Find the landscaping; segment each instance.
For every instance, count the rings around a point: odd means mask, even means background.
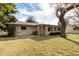
[[[58,35],[53,36],[49,36],[35,37],[6,37],[0,38],[0,55],[3,56],[77,56],[78,55],[79,57],[79,34],[67,34],[67,39],[62,38]]]

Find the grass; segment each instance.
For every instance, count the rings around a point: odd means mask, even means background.
[[[17,37],[13,37],[12,39],[12,37],[8,38],[9,37],[4,38],[0,38],[0,55],[3,56],[77,56],[78,55],[79,57],[79,43],[78,45],[79,41],[79,34],[67,34],[67,37],[70,39],[66,39],[59,37],[61,36],[50,36],[36,37],[19,37],[21,38]]]

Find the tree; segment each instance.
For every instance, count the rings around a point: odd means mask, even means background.
[[[10,22],[14,20],[12,18],[16,18],[12,15],[12,13],[16,13],[16,10],[15,9],[16,9],[16,6],[13,4],[12,3],[0,3],[0,24],[1,26],[0,26],[1,28],[7,27],[5,25],[6,22]],[[15,20],[15,19],[14,19]]]
[[[0,15],[9,15],[16,12],[15,10],[16,8],[15,4],[11,3],[0,3]]]
[[[14,36],[15,28],[13,26],[9,27],[5,24],[8,22],[15,22],[17,20],[12,14],[16,13],[18,11],[15,10],[16,8],[15,4],[11,3],[0,3],[0,29],[5,30],[7,27],[8,33],[8,35],[12,36],[13,34]]]
[[[28,16],[28,20],[27,18],[26,22],[34,23],[38,23],[34,20],[34,17],[32,16]]]
[[[59,21],[61,24],[61,31],[60,29],[61,33],[61,37],[66,38],[65,29],[66,31],[66,25],[67,25],[65,20],[64,17],[66,13],[72,9],[79,7],[79,3],[70,3],[72,4],[68,3],[62,3],[60,4],[54,4],[56,5],[55,9],[56,7],[56,16],[58,17]]]
[[[66,16],[67,21],[69,19],[71,19],[72,25],[77,26],[79,26],[79,8],[75,8],[73,11],[74,14],[73,15],[69,14],[69,16]],[[69,21],[68,23],[70,23]]]
[[[9,21],[7,22],[14,22],[18,21],[15,16],[11,15],[9,16],[8,17]]]

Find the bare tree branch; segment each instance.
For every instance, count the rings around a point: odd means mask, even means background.
[[[58,17],[61,24],[61,37],[65,37],[64,38],[66,37],[65,33],[66,27],[66,22],[64,18],[64,15],[69,11],[72,9],[79,7],[79,3],[69,3],[71,4],[67,3],[68,4],[64,3],[59,3],[61,4],[55,4],[58,5],[54,8],[56,8],[56,16]]]

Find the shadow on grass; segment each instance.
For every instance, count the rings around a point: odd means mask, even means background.
[[[16,40],[21,39],[25,39],[27,37],[0,37],[0,41],[5,41]]]
[[[41,41],[48,40],[54,38],[61,37],[59,35],[56,35],[52,36],[44,36],[36,37],[32,37],[30,38],[36,41]]]
[[[79,42],[73,40],[69,38],[65,38],[65,39],[78,45],[79,45]]]
[[[61,37],[59,35],[56,35],[52,36],[28,36],[16,37],[5,37],[7,36],[3,37],[0,37],[0,41],[8,41],[12,40],[25,39],[31,39],[36,41],[40,41],[49,40],[51,39]],[[79,45],[79,42],[73,40],[69,38],[63,38],[69,41],[78,45]]]
[[[28,36],[16,37],[0,37],[0,41],[7,41],[12,40],[25,39],[29,39],[27,38],[37,41],[49,40],[48,39],[60,37],[61,36],[57,35],[55,36]]]

